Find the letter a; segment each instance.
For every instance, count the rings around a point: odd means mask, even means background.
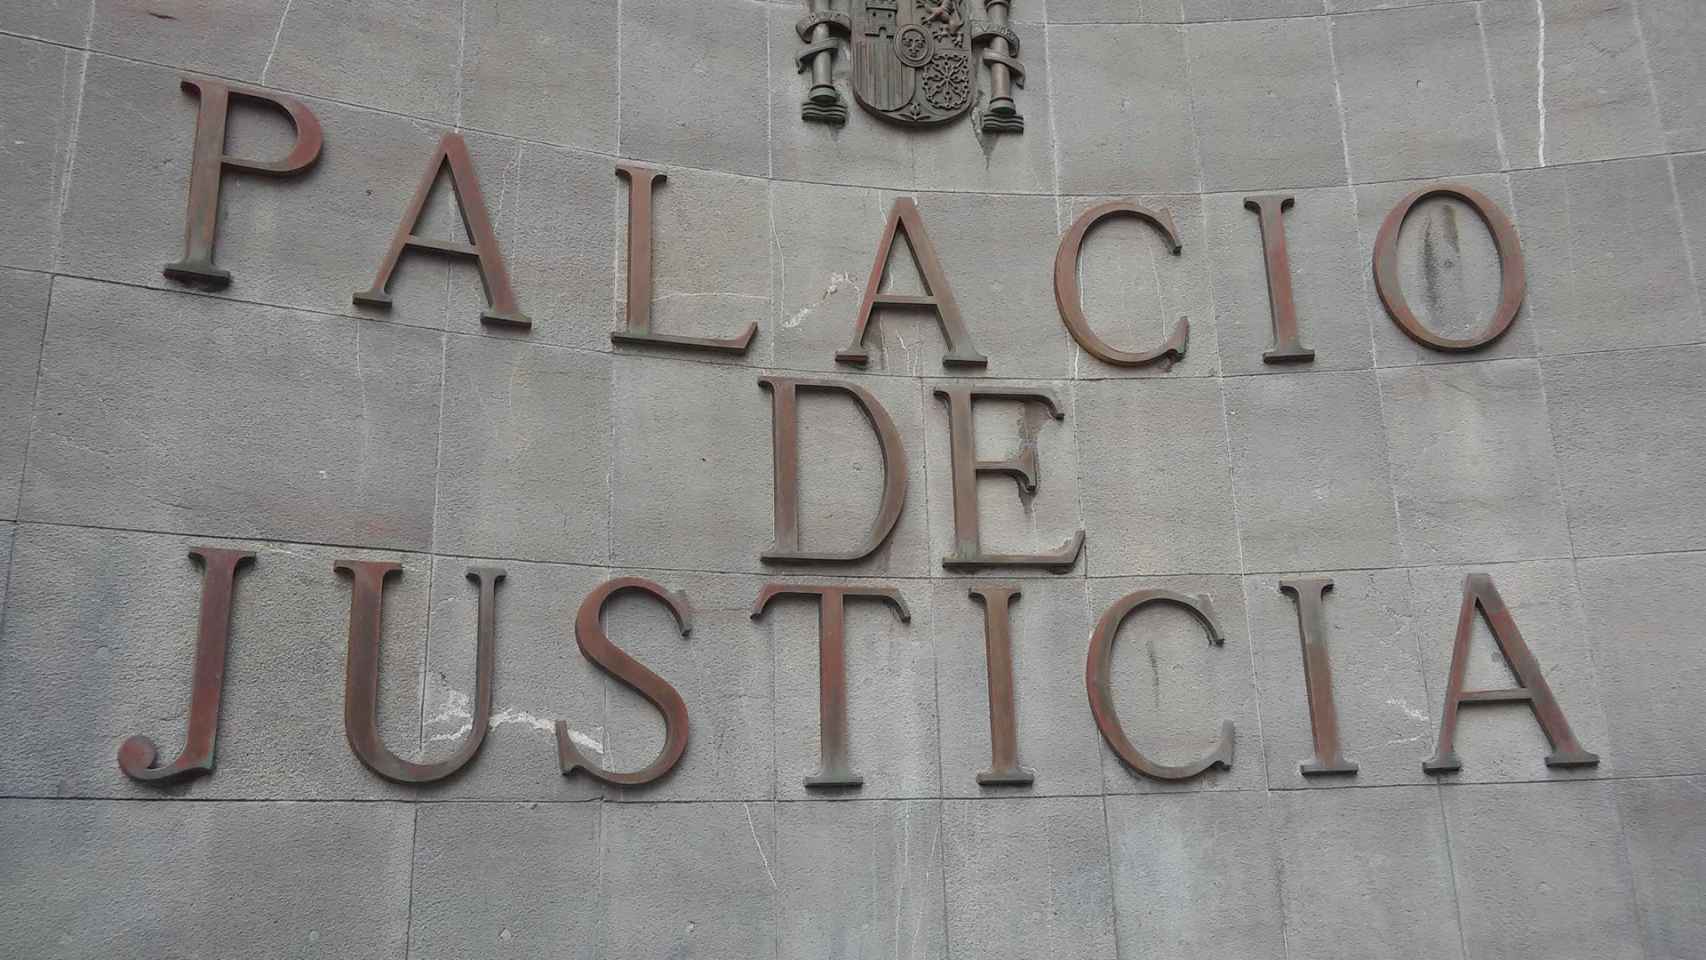
[[[896,200],[888,216],[866,287],[852,342],[836,354],[837,361],[862,366],[868,362],[868,353],[864,346],[874,308],[878,306],[927,308],[935,312],[949,349],[942,360],[945,366],[986,366],[987,357],[978,352],[965,326],[936,252],[928,237],[914,199],[903,197]],[[923,296],[880,292],[895,240],[902,233],[927,291]]]

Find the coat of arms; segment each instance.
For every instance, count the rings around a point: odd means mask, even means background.
[[[834,60],[843,37],[851,56],[849,79],[855,97],[865,109],[887,120],[906,125],[931,125],[950,121],[967,112],[978,101],[979,64],[988,66],[990,79],[989,101],[979,116],[983,130],[993,132],[1021,132],[1024,123],[1015,106],[1011,88],[1023,85],[1024,68],[1016,58],[1020,42],[1008,25],[1010,0],[983,0],[985,19],[973,21],[967,14],[972,0],[846,0],[848,11],[830,9],[833,0],[806,0],[808,12],[796,27],[807,48],[797,57],[801,72],[810,71],[813,80],[801,113],[806,121],[844,124],[848,111],[833,78]]]

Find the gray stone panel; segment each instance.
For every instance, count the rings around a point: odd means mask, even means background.
[[[461,59],[464,5],[456,0],[402,0],[395,4],[348,3],[343,0],[292,0],[277,37],[269,68],[263,72],[262,81],[282,88],[349,102],[355,102],[397,113],[443,121],[457,121],[459,109],[457,65]]]
[[[1435,787],[1394,787],[1388,788],[1274,792],[1269,795],[1281,866],[1287,948],[1290,955],[1335,960],[1361,960],[1375,943],[1389,955],[1422,958],[1462,958],[1446,826]]]
[[[1058,189],[1065,194],[1186,193],[1201,189],[1184,30],[1178,26],[1097,24],[1053,26],[1048,31],[1050,61],[1072,68],[1058,70],[1055,88]],[[1117,6],[1129,6],[1125,0],[1114,0]],[[1091,16],[1087,19],[1124,19]]]
[[[1069,23],[1152,22],[1177,23],[1182,20],[1182,0],[1055,0],[1047,6],[1048,19],[1054,23]]]
[[[16,518],[29,436],[49,300],[50,279],[47,275],[0,269],[0,376],[0,518]]]
[[[60,44],[81,45],[88,34],[94,0],[41,0],[36,2],[11,5],[0,13],[0,30],[43,39]]]
[[[1571,547],[1539,365],[1530,359],[1478,363],[1425,365],[1381,370],[1380,379],[1388,446],[1406,559],[1412,563],[1479,562],[1568,556]]]
[[[879,956],[923,960],[937,960],[946,956],[941,803],[935,801],[846,803],[779,803],[776,808],[776,864],[779,920],[777,956],[830,960]]]
[[[1625,780],[1616,785],[1617,809],[1622,826],[1648,958],[1685,958],[1706,940],[1706,902],[1699,893],[1706,884],[1706,783],[1699,778]]]
[[[1518,960],[1573,956],[1635,960],[1643,956],[1630,864],[1622,836],[1614,785],[1599,783],[1557,784],[1518,784],[1442,787],[1465,948],[1471,956],[1493,956]]]
[[[414,811],[403,804],[264,804],[53,802],[7,799],[0,806],[0,840],[8,848],[8,894],[0,904],[0,942],[33,960],[111,956],[258,958],[305,956],[403,958],[408,925],[410,853]]]
[[[603,0],[477,0],[466,5],[460,86],[461,122],[471,127],[611,154],[616,150],[617,7]]]
[[[943,804],[949,954],[961,960],[1046,955],[1069,943],[1074,956],[1095,960],[1112,960],[1116,954],[1106,823],[1101,800],[1095,797],[949,801]]]
[[[264,307],[223,305],[215,299],[62,279],[56,284],[21,512],[30,519],[155,529],[212,536],[248,536],[424,550],[429,544],[442,351],[439,334],[388,324],[317,316]]]
[[[1642,0],[1638,8],[1656,98],[1669,150],[1694,150],[1706,148],[1706,106],[1697,94],[1706,79],[1706,63],[1698,54],[1706,34],[1706,10],[1690,0]]]
[[[767,7],[744,0],[717,0],[685,6],[668,0],[624,0],[619,31],[621,46],[618,99],[620,106],[619,153],[649,160],[759,176],[769,172],[767,49],[776,39],[767,35]]]
[[[1224,383],[1243,564],[1247,570],[1281,570],[1391,566],[1400,554],[1390,477],[1385,457],[1379,386],[1373,371],[1347,373],[1305,373],[1259,377],[1229,378]]]
[[[0,84],[9,92],[4,108],[0,108],[0,126],[4,127],[6,177],[0,179],[0,208],[8,211],[8,227],[0,236],[0,265],[51,270],[59,237],[59,225],[65,202],[68,157],[77,137],[78,100],[84,77],[84,57],[56,45],[0,35]],[[9,14],[0,12],[0,28],[6,28]]]
[[[1189,22],[1316,16],[1324,12],[1323,0],[1183,0],[1184,19]]]
[[[449,803],[421,805],[415,830],[410,902],[409,955],[422,960],[472,960],[476,958],[551,958],[555,960],[599,960],[603,957],[600,806],[594,803]]]
[[[147,4],[108,0],[97,0],[89,24],[88,45],[91,50],[227,77],[251,84],[260,82],[274,51],[285,14],[294,0],[233,0],[211,5],[188,0],[155,0]],[[81,31],[75,42],[83,42]]]

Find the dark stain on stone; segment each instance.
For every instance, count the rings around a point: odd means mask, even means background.
[[[172,21],[178,20],[176,16],[169,14],[153,10],[146,10],[147,14],[152,17],[163,20]]]

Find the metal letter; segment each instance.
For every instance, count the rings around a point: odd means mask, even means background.
[[[1522,702],[1529,704],[1553,751],[1545,757],[1546,766],[1567,768],[1598,765],[1598,756],[1585,750],[1576,739],[1539,666],[1488,574],[1466,575],[1435,756],[1423,762],[1424,772],[1435,774],[1458,771],[1463,766],[1454,749],[1459,707],[1463,705]],[[1476,607],[1482,612],[1506,663],[1518,681],[1514,688],[1463,690]]]
[[[876,551],[896,526],[903,506],[907,485],[907,462],[904,447],[894,422],[874,396],[861,386],[840,381],[763,376],[759,378],[760,387],[771,391],[773,399],[774,521],[776,536],[774,544],[760,555],[762,560],[774,562],[847,562],[859,560]],[[799,483],[797,394],[799,390],[842,392],[852,397],[877,434],[884,464],[884,491],[878,516],[865,544],[849,552],[806,552],[800,548],[798,487]]]
[[[566,722],[560,719],[554,724],[561,771],[567,777],[579,768],[602,782],[620,785],[637,785],[651,782],[667,774],[681,758],[689,738],[688,708],[676,689],[610,641],[602,623],[603,608],[612,596],[627,589],[647,593],[663,602],[676,621],[682,637],[691,631],[691,608],[684,596],[675,596],[653,581],[637,577],[623,577],[604,583],[586,596],[576,615],[576,641],[584,656],[650,702],[664,715],[665,742],[657,757],[643,769],[632,773],[610,772],[584,756],[571,740]]]
[[[204,569],[186,744],[179,756],[167,766],[157,766],[158,748],[148,736],[131,736],[121,744],[118,754],[118,766],[128,777],[142,782],[169,783],[191,779],[211,772],[215,765],[214,757],[229,634],[232,600],[236,570],[255,559],[253,553],[208,547],[191,547],[189,557],[200,559]]]
[[[1061,317],[1075,341],[1089,354],[1109,364],[1130,367],[1144,365],[1165,357],[1183,359],[1188,345],[1189,331],[1188,318],[1181,317],[1167,341],[1159,348],[1144,352],[1131,352],[1115,349],[1097,336],[1091,329],[1082,307],[1082,291],[1078,276],[1078,267],[1083,244],[1089,231],[1102,220],[1120,214],[1134,216],[1158,229],[1175,257],[1183,252],[1170,211],[1163,209],[1156,212],[1131,201],[1112,201],[1090,208],[1073,224],[1057,249],[1054,274],[1055,297]]]
[[[334,570],[350,572],[352,584],[345,694],[345,731],[353,752],[372,770],[388,780],[404,783],[425,783],[441,780],[460,770],[477,754],[489,729],[495,652],[495,584],[505,577],[504,571],[494,567],[471,567],[466,574],[479,585],[475,705],[468,739],[450,759],[426,765],[400,759],[385,746],[377,727],[382,597],[386,577],[401,570],[399,563],[343,560],[334,562]]]
[[[293,176],[306,170],[317,161],[323,145],[323,131],[316,117],[306,105],[294,98],[209,79],[181,79],[182,90],[200,97],[192,157],[183,259],[163,267],[166,278],[215,290],[228,286],[232,275],[214,264],[222,174],[226,170],[275,177]],[[295,137],[288,155],[276,162],[252,161],[224,153],[229,104],[233,97],[271,105],[289,117]]]
[[[943,559],[944,568],[969,570],[1005,566],[1040,566],[1062,574],[1072,568],[1086,538],[1080,529],[1059,550],[1045,554],[985,554],[981,548],[978,513],[977,480],[982,473],[1010,476],[1027,495],[1036,493],[1039,465],[1035,442],[1027,442],[1014,457],[990,462],[977,459],[973,412],[974,401],[981,398],[1009,400],[1042,405],[1054,420],[1064,420],[1052,394],[1046,391],[959,386],[938,388],[934,394],[947,400],[949,415],[955,546],[954,554]]]
[[[457,133],[445,133],[440,142],[386,254],[372,288],[354,295],[354,303],[380,308],[390,308],[393,299],[386,289],[405,249],[474,258],[490,305],[480,316],[484,323],[521,328],[531,327],[531,321],[518,306],[493,227],[489,219],[479,183],[463,137]],[[446,164],[468,243],[419,237],[413,233],[420,220],[433,185]]]
[[[1110,685],[1110,676],[1115,638],[1122,623],[1144,606],[1155,603],[1173,603],[1191,612],[1205,627],[1211,645],[1224,646],[1224,636],[1214,619],[1206,597],[1194,598],[1167,590],[1151,589],[1132,592],[1113,604],[1100,619],[1092,635],[1086,669],[1086,684],[1094,719],[1106,742],[1126,764],[1145,776],[1161,780],[1185,780],[1196,776],[1215,766],[1230,770],[1234,756],[1235,726],[1232,720],[1222,720],[1218,744],[1212,752],[1195,762],[1177,766],[1153,763],[1137,750],[1126,735],[1118,717]]]
[[[1355,775],[1359,769],[1357,764],[1346,759],[1342,753],[1328,648],[1322,594],[1334,585],[1330,578],[1296,578],[1278,581],[1280,592],[1292,594],[1297,604],[1306,688],[1314,747],[1313,759],[1298,766],[1303,776]]]
[[[666,175],[654,169],[628,164],[616,164],[617,177],[629,181],[626,327],[611,334],[611,342],[621,344],[658,344],[675,347],[744,355],[757,331],[757,323],[752,321],[741,335],[726,339],[680,336],[654,333],[651,328],[653,283],[653,203],[654,183],[668,179]]]
[[[1265,363],[1306,362],[1314,360],[1315,352],[1301,345],[1292,282],[1292,274],[1284,224],[1283,212],[1295,204],[1294,196],[1271,194],[1244,198],[1244,207],[1258,213],[1260,233],[1263,245],[1274,345],[1262,355]]]
[[[1526,288],[1525,263],[1516,229],[1493,201],[1468,186],[1447,184],[1421,188],[1402,199],[1387,216],[1378,232],[1374,252],[1374,274],[1377,293],[1390,316],[1411,338],[1424,345],[1441,351],[1462,352],[1482,347],[1503,335],[1515,319],[1524,299]],[[1456,197],[1473,207],[1491,233],[1501,262],[1501,300],[1488,328],[1478,336],[1466,339],[1452,339],[1439,336],[1426,329],[1410,308],[1401,290],[1398,263],[1399,237],[1404,220],[1415,205],[1435,196]]]
[[[1011,646],[1010,605],[1021,594],[1017,586],[991,586],[970,588],[969,595],[984,606],[988,697],[992,758],[990,769],[975,775],[980,785],[1027,785],[1034,782],[1034,772],[1018,764],[1014,674]]]
[[[833,585],[773,584],[762,587],[751,614],[757,620],[773,599],[780,596],[805,596],[817,598],[819,607],[820,739],[820,770],[804,779],[807,788],[859,788],[864,778],[851,770],[848,754],[848,739],[844,607],[846,597],[877,598],[892,605],[903,623],[910,623],[910,612],[897,590],[889,587],[856,587]]]
[[[978,352],[968,333],[940,262],[928,237],[914,199],[902,196],[895,201],[890,211],[865,290],[852,342],[836,354],[836,361],[863,366],[869,361],[864,344],[874,308],[878,306],[926,308],[935,313],[949,349],[943,359],[944,366],[986,366],[987,357]],[[903,234],[926,291],[922,296],[880,292],[896,237]]]

